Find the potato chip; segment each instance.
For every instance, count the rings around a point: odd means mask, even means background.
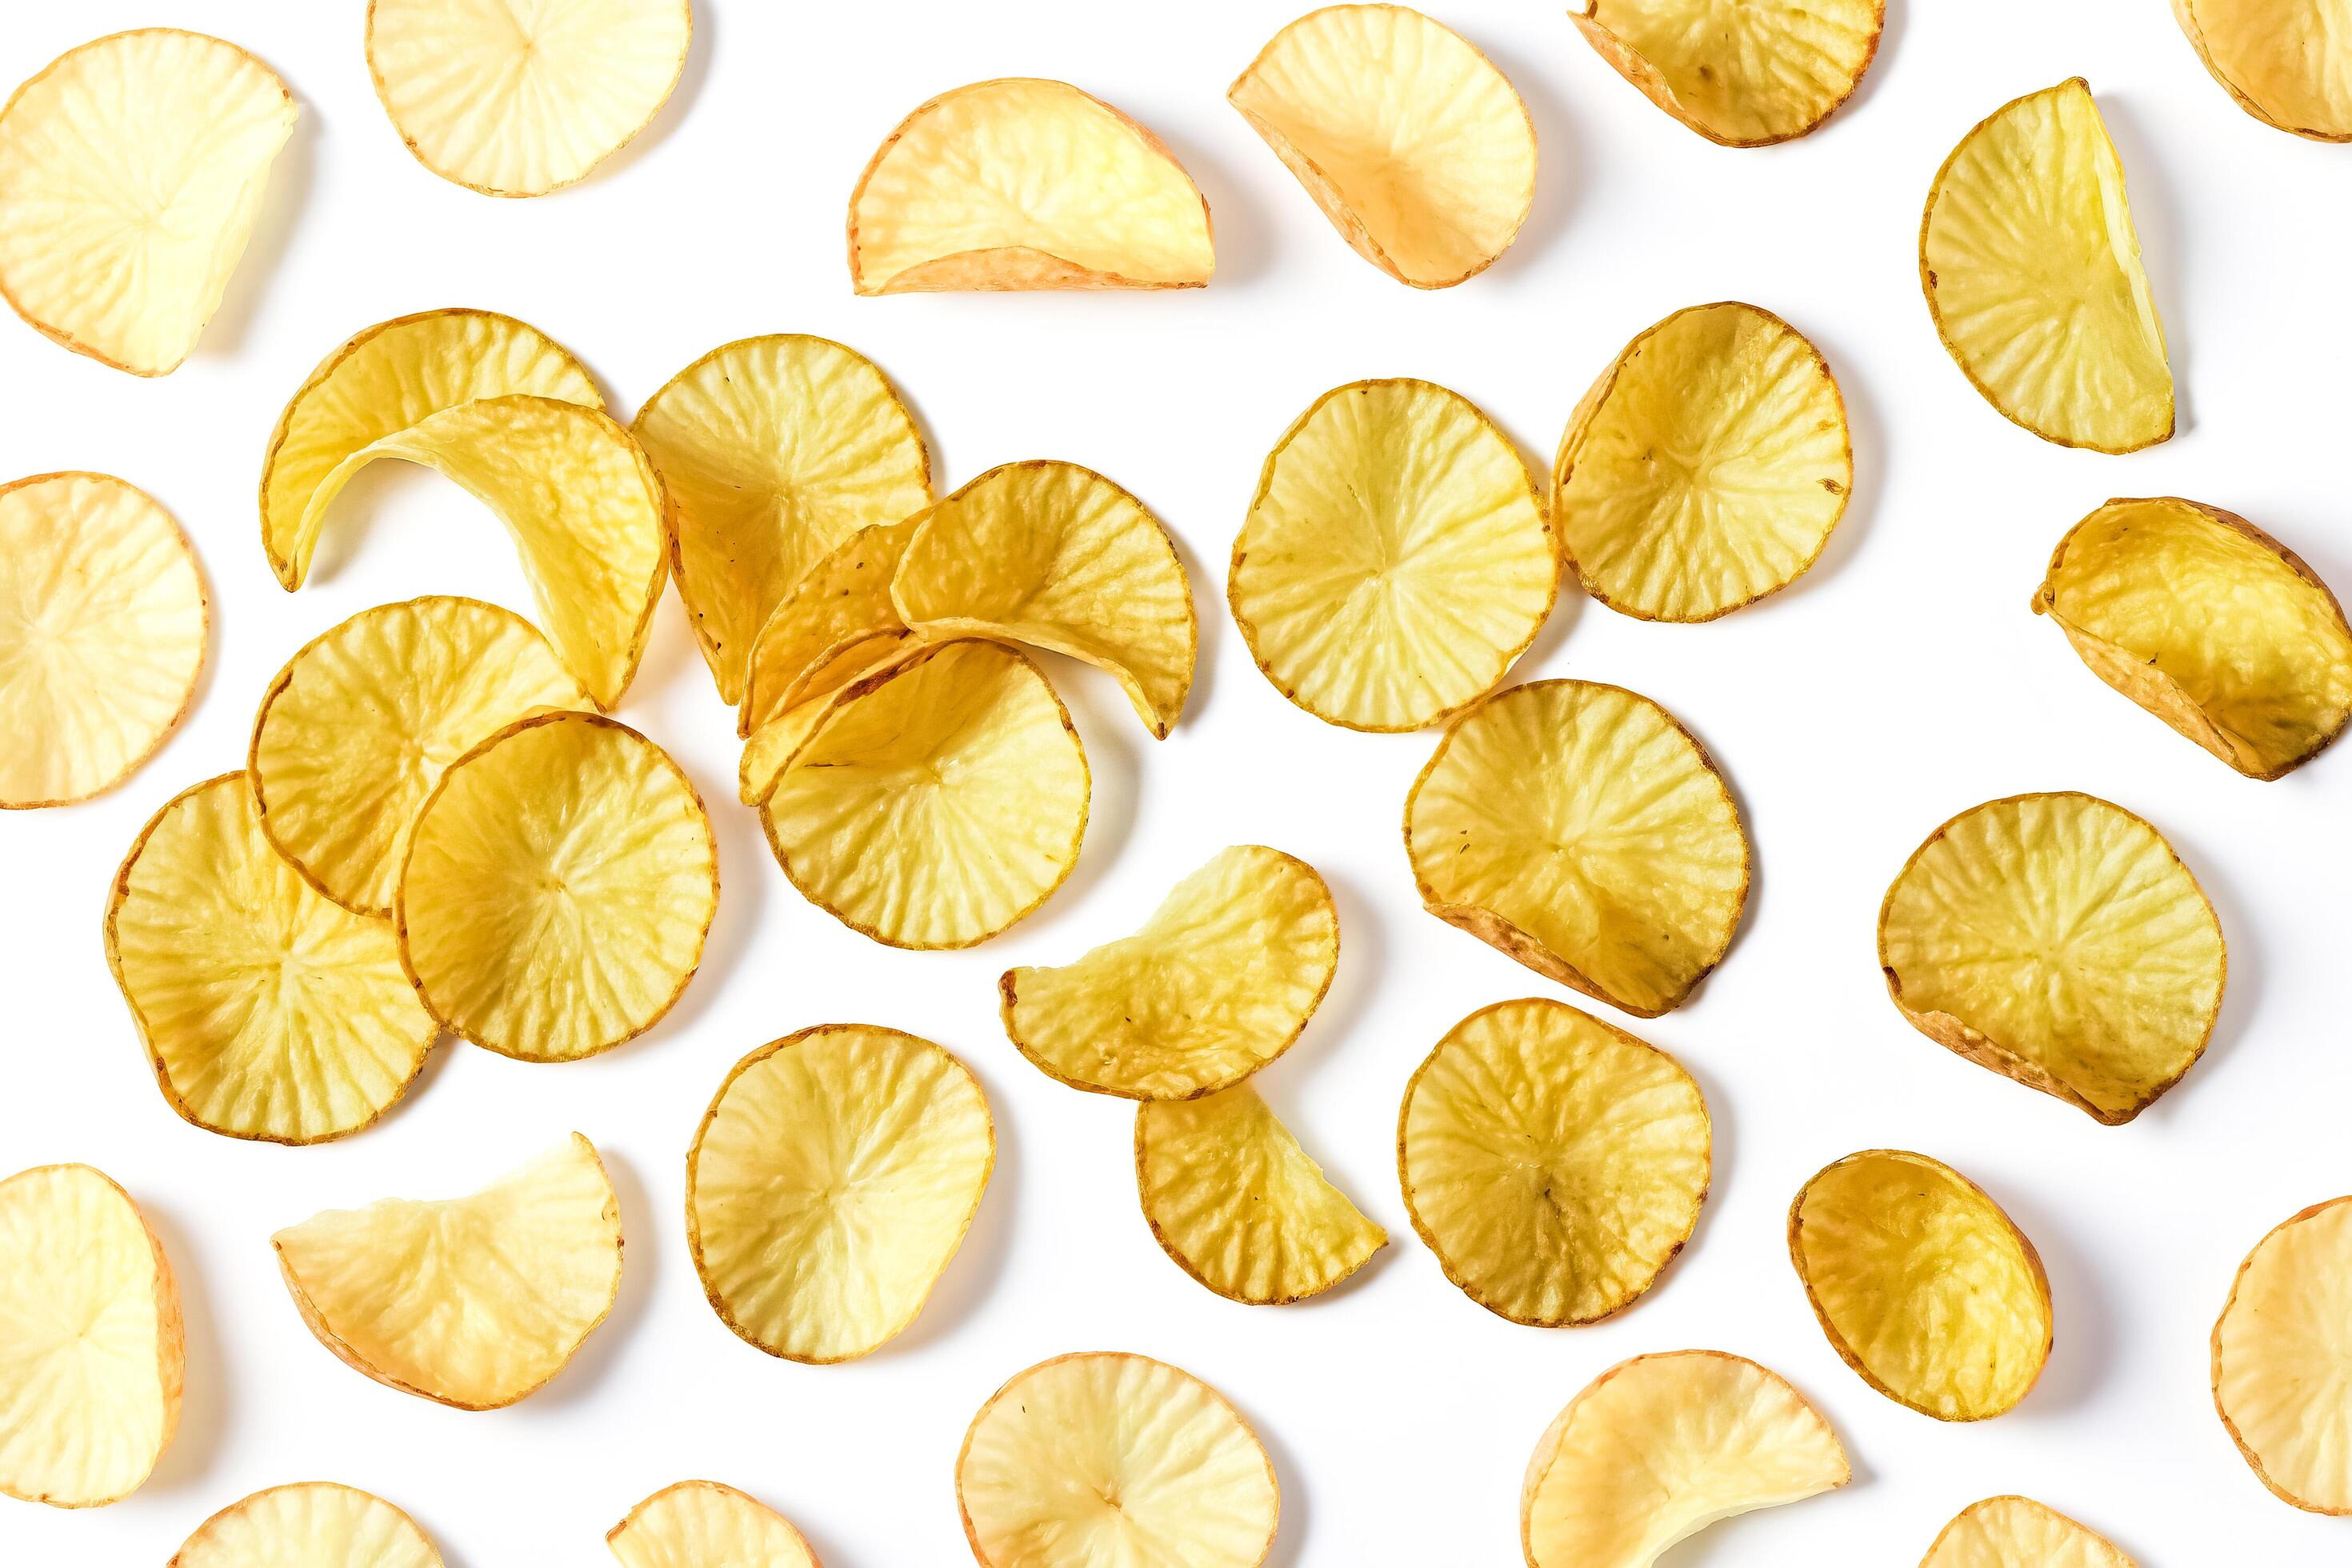
[[[1741,918],[1748,882],[1748,844],[1727,786],[1705,750],[1662,706],[1621,688],[1578,680],[1544,680],[1508,689],[1455,718],[1413,785],[1405,808],[1404,841],[1426,909],[1550,979],[1640,1016],[1657,1016],[1681,1005],[1724,955]]]
[[[739,795],[744,805],[761,806],[772,794],[783,769],[834,709],[833,695],[843,688],[896,665],[921,650],[906,651],[907,637],[854,645],[849,655],[861,648],[872,650],[871,659],[853,659],[845,679],[831,692],[808,699],[760,725],[746,741],[739,767]]]
[[[1040,1069],[1073,1088],[1141,1100],[1189,1100],[1234,1086],[1291,1047],[1326,994],[1336,970],[1340,941],[1336,906],[1322,878],[1303,861],[1263,846],[1237,846],[1225,849],[1178,883],[1142,929],[1057,968],[1025,967],[1006,971],[1000,982],[1002,1017],[1012,1042]]]
[[[1357,253],[1391,277],[1421,289],[1450,288],[1486,269],[1512,243],[1532,205],[1537,164],[1536,133],[1525,104],[1503,73],[1466,39],[1416,10],[1392,5],[1338,5],[1302,16],[1279,31],[1229,89],[1227,98],[1267,142]]]
[[[1142,1356],[1118,1352],[1079,1352],[1044,1362],[1014,1376],[982,1406],[968,1431],[957,1461],[956,1488],[967,1538],[982,1568],[1257,1568],[1271,1549],[1279,1514],[1279,1488],[1266,1452],[1243,1416],[1213,1388],[1177,1368]]]
[[[961,1061],[934,1043],[889,1028],[837,1024],[813,1027],[760,1047],[736,1065],[707,1110],[688,1155],[687,1236],[707,1297],[723,1322],[746,1342],[785,1360],[828,1364],[869,1354],[913,1321],[964,1238],[994,1165],[994,1131],[984,1092]]]
[[[924,648],[842,689],[782,767],[760,812],[771,846],[788,879],[806,898],[859,932],[890,946],[919,949],[963,948],[995,935],[1033,911],[1061,885],[1076,864],[1088,817],[1091,781],[1084,749],[1063,705],[1034,665],[1018,651],[988,642],[962,641]]]
[[[89,472],[38,475],[0,487],[0,731],[11,739],[0,751],[0,810],[70,804],[103,792],[131,774],[160,747],[189,708],[206,650],[209,614],[205,589],[190,542],[172,516],[144,491],[110,477]]]
[[[290,136],[299,111],[284,82],[255,56],[217,37],[171,28],[147,28],[104,37],[67,52],[19,88],[0,110],[0,294],[36,330],[69,349],[137,375],[165,375],[184,361],[219,305],[255,227],[273,161]]]
[[[848,207],[849,265],[856,292],[865,295],[913,291],[1190,288],[1206,285],[1215,267],[1208,205],[1190,176],[1160,138],[1115,108],[1063,81],[1006,78],[961,87],[921,104],[884,141],[860,177]]]
[[[365,52],[379,100],[409,151],[432,173],[486,195],[518,197],[541,195],[579,181],[647,127],[681,77],[693,29],[689,0],[370,0],[366,14]]]
[[[1586,590],[1601,604],[1641,618],[1689,623],[1713,619],[1786,586],[1812,565],[1844,512],[1853,485],[1853,455],[1843,401],[1828,366],[1811,342],[1779,317],[1748,304],[1724,302],[1680,310],[1636,337],[1587,392],[1562,437],[1553,477],[1552,521]]]
[[[1522,1544],[1530,1568],[1648,1568],[1673,1544],[1727,1517],[1803,1500],[1847,1484],[1852,1469],[1835,1434],[1819,1412],[1780,1375],[1745,1358],[1717,1351],[1693,1350],[1637,1356],[1604,1372],[1572,1400],[1540,1438],[1528,1469],[1521,1502]]]
[[[2053,617],[2093,673],[2242,773],[2259,779],[2279,778],[2328,746],[2352,716],[2352,630],[2333,594],[2297,554],[2236,514],[2176,498],[2112,500],[2079,522],[2058,545],[2032,607]]]
[[[881,369],[856,352],[823,338],[779,333],[728,343],[688,366],[646,401],[632,428],[661,473],[670,503],[672,563],[703,654],[726,701],[741,701],[755,637],[794,587],[863,530],[897,523],[931,503],[929,452],[911,415]]]
[[[801,1532],[781,1515],[736,1489],[706,1479],[677,1482],[643,1500],[606,1534],[607,1547],[625,1568],[822,1568]]]
[[[334,1482],[304,1482],[270,1488],[250,1495],[211,1517],[183,1545],[165,1568],[443,1568],[443,1560],[430,1539],[403,1510],[364,1491]]]
[[[2160,322],[2128,212],[2123,166],[2084,79],[2076,78],[2004,105],[1969,132],[1942,165],[1930,190],[1920,231],[1920,273],[1931,314],[1943,342],[1969,381],[2004,416],[2053,443],[2112,453],[2131,452],[2169,438],[2174,429],[2173,385]]]
[[[2197,880],[2154,827],[2126,810],[2088,795],[2071,792],[2012,796],[1977,806],[1942,825],[1911,857],[1886,892],[1877,924],[1880,958],[1891,997],[1915,1027],[1961,1057],[2064,1100],[2111,1126],[2130,1121],[2182,1077],[2202,1053],[2218,1016],[2227,970],[2222,931]]]
[[[1925,1155],[1875,1149],[1847,1156],[1811,1177],[1791,1205],[1787,1227],[1790,1258],[1831,1346],[1871,1387],[1912,1409],[1945,1421],[1985,1420],[2013,1409],[2038,1380],[2052,1345],[2052,1306],[2047,1279],[2032,1244],[1990,1195],[1951,1168]]]
[[[1711,1124],[1700,1089],[1671,1056],[1571,1006],[1544,999],[1523,999],[1483,1007],[1452,1028],[1416,1069],[1405,1090],[1397,1131],[1399,1169],[1409,1216],[1453,1282],[1480,1305],[1513,1321],[1541,1327],[1580,1326],[1612,1316],[1645,1293],[1690,1237],[1710,1179]]]
[[[1425,381],[1359,381],[1324,395],[1286,433],[1268,458],[1229,565],[1228,603],[1255,661],[1283,695],[1318,718],[1356,730],[1407,731],[1433,724],[1488,691],[1532,642],[1555,602],[1562,563],[1533,479],[1511,440],[1467,399]]]
[[[694,975],[718,905],[719,881],[713,830],[693,783],[659,747],[625,725],[591,714],[554,710],[525,717],[491,735],[449,766],[419,811],[393,905],[401,961],[425,1005],[451,1030],[501,1054],[535,1061],[570,1061],[607,1050],[646,1031],[669,1010]]]
[[[2279,129],[2323,142],[2352,141],[2352,76],[2346,51],[2347,9],[2342,0],[2173,0],[2173,12],[2208,69],[2245,111]]]
[[[924,515],[919,511],[900,521],[861,529],[825,555],[801,578],[768,615],[751,647],[738,720],[738,733],[745,738],[802,703],[840,689],[866,668],[882,647],[901,644],[910,634],[891,599],[890,582]]]
[[[2131,1559],[2091,1529],[2032,1499],[2010,1495],[1984,1499],[1961,1510],[1939,1533],[1919,1568],[2135,1568]]]
[[[2305,1510],[2333,1515],[2352,1514],[2352,1407],[2341,1396],[2352,1355],[2352,1198],[2337,1198],[2305,1209],[2268,1233],[2242,1263],[2211,1336],[2211,1381],[2217,1413],[2257,1478],[2279,1499]]]
[[[104,920],[109,963],[135,1020],[163,1096],[176,1112],[200,1128],[235,1137],[299,1145],[344,1136],[372,1125],[413,1083],[439,1031],[403,974],[391,922],[352,913],[316,892],[266,839],[247,774],[237,772],[196,784],[168,802],[143,828],[117,873]]]
[[[169,1259],[131,1196],[107,1176],[85,1164],[29,1168],[0,1183],[0,1494],[64,1508],[92,1507],[120,1500],[144,1484],[173,1435],[183,1397],[184,1346],[181,1310]]]
[[[272,1237],[284,1280],[307,1326],[340,1360],[387,1386],[461,1409],[482,1410],[511,1405],[554,1378],[608,1313],[617,1292],[624,1247],[616,1196],[595,1148],[575,1132],[566,1142],[465,1197],[429,1201],[387,1198],[361,1210],[326,1210]]]
[[[1570,17],[1601,58],[1667,114],[1711,142],[1732,147],[1757,147],[1791,140],[1815,129],[1850,98],[1875,55],[1884,20],[1885,0],[1586,0]]]

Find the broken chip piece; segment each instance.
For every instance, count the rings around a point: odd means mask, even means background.
[[[1570,17],[1601,57],[1662,110],[1707,140],[1730,147],[1757,147],[1790,140],[1811,132],[1850,98],[1877,52],[1886,0],[1583,0]]]
[[[2217,1412],[2251,1468],[2273,1495],[2299,1509],[2324,1514],[2352,1515],[2352,1408],[2341,1398],[2343,1369],[2352,1363],[2352,1198],[2340,1197],[2306,1208],[2270,1231],[2242,1261],[2211,1335],[2211,1386]]]

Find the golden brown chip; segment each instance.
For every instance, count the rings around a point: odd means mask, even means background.
[[[605,1536],[609,1551],[626,1568],[822,1568],[801,1532],[781,1515],[737,1489],[705,1479],[677,1482],[641,1501]]]
[[[1983,1499],[1961,1510],[1937,1535],[1919,1568],[2134,1568],[2132,1561],[2109,1542],[2079,1522],[2032,1499],[2011,1495]]]
[[[770,612],[751,649],[737,726],[744,739],[803,703],[836,690],[870,667],[878,653],[911,636],[891,598],[891,581],[924,515],[920,511],[901,521],[860,529],[813,566]]]
[[[2311,1512],[2352,1515],[2352,1407],[2342,1395],[2352,1371],[2352,1198],[2337,1198],[2306,1208],[2265,1235],[2242,1264],[2211,1335],[2211,1382],[2217,1412],[2254,1474],[2279,1499]]]
[[[254,1493],[209,1518],[183,1545],[165,1568],[443,1568],[443,1560],[428,1536],[401,1510],[364,1491],[333,1482],[306,1482],[275,1487]]]
[[[2247,112],[2279,129],[2322,142],[2352,142],[2352,33],[2344,0],[2173,0],[2174,14],[2210,72]]]
[[[1570,9],[1570,18],[1601,57],[1666,113],[1710,141],[1731,147],[1756,147],[1790,140],[1813,130],[1849,98],[1877,52],[1886,0],[1581,0],[1583,10]]]

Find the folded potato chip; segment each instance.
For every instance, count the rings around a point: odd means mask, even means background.
[[[1570,9],[1570,17],[1601,57],[1662,110],[1707,140],[1730,147],[1755,147],[1788,141],[1815,129],[1850,97],[1877,52],[1886,0],[1582,0],[1582,10]]]
[[[848,223],[849,265],[855,289],[861,296],[910,291],[1204,287],[1215,268],[1208,205],[1189,174],[1159,137],[1118,110],[1065,82],[1032,79],[1003,79],[967,85],[929,100],[904,120],[876,152],[851,195]]]
[[[160,747],[189,708],[206,649],[210,616],[205,586],[190,541],[171,515],[148,494],[117,479],[92,472],[37,475],[0,487],[0,731],[10,738],[0,751],[0,810],[70,804],[101,793],[129,776]]]
[[[2193,876],[2155,828],[2133,814],[2099,798],[2073,792],[2011,796],[1975,807],[1944,824],[1912,856],[1888,889],[1878,920],[1878,952],[1891,997],[1915,1027],[1964,1058],[2066,1101],[2110,1126],[2130,1121],[2188,1072],[2210,1039],[2223,994],[2227,956],[2218,919]]]
[[[2298,555],[2235,513],[2176,498],[2111,500],[2077,524],[2061,542],[2032,604],[2035,613],[2051,615],[2085,664],[2102,679],[2242,773],[2260,779],[2277,779],[2326,748],[2352,717],[2352,629],[2335,596]]]
[[[401,1510],[369,1493],[337,1483],[314,1481],[278,1486],[256,1492],[211,1517],[184,1543],[166,1568],[443,1568],[443,1560],[429,1537]]]
[[[2268,1233],[2242,1263],[2211,1336],[2211,1381],[2217,1413],[2256,1477],[2279,1499],[2308,1512],[2352,1515],[2352,1409],[2342,1398],[2343,1368],[2352,1362],[2352,1198],[2337,1198],[2305,1209]]]
[[[1327,721],[1360,730],[1402,731],[1426,727],[1486,693],[1532,642],[1556,600],[1562,563],[1536,486],[1513,442],[1471,403],[1444,387],[1412,379],[1357,382],[1325,394],[1286,433],[1266,460],[1248,516],[1233,549],[1228,577],[1228,605],[1258,667],[1288,700]]]
[[[808,698],[760,724],[746,741],[739,765],[739,794],[742,804],[759,808],[772,795],[784,767],[833,711],[835,695],[845,688],[914,658],[923,650],[908,635],[851,644],[825,662],[841,668],[822,672],[828,682],[838,673],[841,681],[823,695]]]
[[[1278,32],[1227,91],[1228,100],[1264,138],[1357,253],[1393,278],[1423,289],[1455,286],[1486,268],[1511,244],[1532,205],[1537,162],[1536,132],[1525,104],[1503,73],[1467,40],[1418,11],[1394,5],[1337,5],[1305,15]]]
[[[2083,78],[2012,100],[1971,130],[1941,166],[1928,195],[1918,243],[1921,279],[1938,335],[1970,383],[2006,417],[2053,443],[2112,453],[2130,452],[2166,440],[2174,433],[2173,387],[2164,337],[2128,212],[2123,165]]]
[[[2340,0],[2173,0],[2173,12],[2210,72],[2247,112],[2279,129],[2323,142],[2352,141],[2352,73],[2346,70],[2345,12]]]
[[[1919,1568],[2135,1568],[2132,1561],[2110,1542],[2087,1527],[2032,1499],[2011,1495],[1983,1499],[1961,1510],[1937,1535]]]
[[[892,600],[891,581],[925,514],[919,511],[898,521],[860,529],[810,568],[769,614],[751,647],[739,715],[739,734],[747,739],[799,705],[836,690],[870,667],[880,653],[904,643],[911,635]]]
[[[705,1479],[677,1482],[644,1500],[606,1534],[607,1547],[625,1568],[822,1568],[804,1538],[785,1518],[736,1489]]]
[[[284,82],[262,62],[237,46],[202,34],[152,26],[102,37],[67,52],[17,89],[0,112],[0,294],[30,325],[61,345],[136,375],[161,376],[183,363],[217,308],[253,231],[273,161],[291,135],[298,110]]]

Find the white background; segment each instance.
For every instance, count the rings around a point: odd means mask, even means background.
[[[2344,1009],[2352,747],[2270,785],[2242,780],[2095,680],[2026,601],[2063,528],[2110,495],[2181,493],[2239,510],[2352,589],[2344,472],[2352,151],[2294,140],[2244,116],[2206,76],[2158,0],[1894,0],[1879,59],[1856,99],[1815,136],[1769,151],[1719,150],[1666,119],[1601,64],[1550,2],[1458,0],[1441,13],[1492,55],[1528,99],[1543,164],[1532,218],[1499,265],[1457,290],[1410,291],[1354,257],[1221,94],[1290,8],[1243,0],[783,3],[703,0],[685,81],[651,132],[588,184],[537,201],[493,201],[435,178],[403,151],[369,89],[357,0],[8,0],[0,78],[13,82],[87,37],[163,19],[235,38],[285,74],[303,114],[226,305],[183,370],[145,383],[68,353],[0,316],[0,477],[89,467],[148,487],[196,538],[215,597],[217,638],[193,719],[142,773],[97,803],[0,819],[0,1169],[75,1159],[106,1168],[154,1215],[180,1272],[191,1340],[186,1415],[157,1476],[128,1502],[78,1515],[0,1500],[0,1563],[156,1564],[210,1511],[268,1483],[338,1478],[410,1509],[457,1568],[603,1562],[601,1533],[645,1493],[686,1476],[733,1481],[789,1513],[833,1568],[928,1568],[963,1561],[950,1466],[968,1416],[1005,1376],[1056,1352],[1126,1347],[1177,1362],[1230,1394],[1265,1435],[1286,1493],[1276,1568],[1514,1563],[1520,1468],[1549,1417],[1602,1367],[1653,1349],[1721,1346],[1780,1368],[1823,1406],[1855,1460],[1849,1490],[1708,1531],[1675,1564],[1907,1564],[1962,1504],[2022,1489],[2104,1529],[2145,1565],[2343,1562],[2352,1524],[2294,1512],[2256,1484],[2211,1412],[2205,1340],[2240,1257],[2277,1220],[2349,1187]],[[304,1151],[236,1142],[183,1124],[158,1096],[101,954],[108,879],[146,816],[186,783],[237,765],[263,683],[304,639],[365,605],[435,590],[530,604],[497,523],[435,475],[383,464],[339,500],[311,585],[281,594],[259,550],[253,490],[275,413],[322,353],[380,318],[448,304],[516,312],[579,352],[625,416],[672,372],[722,341],[787,329],[835,336],[874,356],[908,392],[949,487],[1009,458],[1060,457],[1097,467],[1143,496],[1182,542],[1202,614],[1201,679],[1171,740],[1147,740],[1108,680],[1057,663],[1097,774],[1093,825],[1078,873],[1039,915],[975,952],[898,953],[853,935],[793,892],[733,793],[736,742],[672,597],[621,715],[671,749],[698,782],[719,828],[725,892],[701,975],[661,1026],[606,1058],[546,1068],[446,1044],[401,1110],[357,1139]],[[1542,465],[1573,402],[1628,336],[1678,306],[1727,297],[1780,311],[1825,351],[1852,407],[1856,500],[1822,563],[1796,589],[1712,626],[1644,626],[1568,595],[1519,673],[1615,680],[1661,700],[1706,740],[1738,788],[1758,855],[1746,924],[1725,965],[1687,1007],[1635,1030],[1685,1060],[1715,1114],[1716,1185],[1694,1245],[1633,1310],[1584,1331],[1516,1328],[1456,1293],[1410,1230],[1393,1174],[1393,1118],[1411,1068],[1460,1016],[1549,984],[1417,910],[1397,821],[1432,737],[1346,733],[1289,708],[1252,668],[1223,607],[1223,565],[1267,446],[1326,388],[1360,376],[1428,376],[1482,403]],[[1314,1305],[1245,1309],[1209,1295],[1160,1255],[1135,1210],[1126,1107],[1048,1082],[1003,1039],[992,979],[1127,931],[1183,870],[1241,840],[1277,845],[1318,865],[1339,896],[1346,949],[1335,991],[1297,1049],[1258,1080],[1283,1116],[1394,1240],[1356,1282]],[[2096,791],[2149,816],[2204,879],[2231,943],[2228,1002],[2204,1062],[2137,1123],[2117,1130],[1958,1059],[1905,1026],[1875,973],[1872,921],[1886,879],[1937,822],[1990,796],[2058,786]],[[973,1065],[998,1115],[1000,1163],[972,1234],[914,1329],[867,1361],[825,1369],[774,1362],[735,1340],[702,1301],[679,1221],[685,1145],[728,1066],[762,1041],[819,1021],[883,1022],[940,1039]],[[2126,459],[2047,446],[1994,415],[1937,346],[1916,283],[1915,234],[1928,178],[1962,132],[2005,100],[2084,72],[2121,149],[2183,400],[2180,435]],[[875,144],[929,94],[1005,73],[1069,79],[1160,132],[1213,204],[1220,266],[1208,290],[1151,295],[852,297],[842,252],[845,199]],[[628,1259],[614,1314],[555,1384],[509,1412],[465,1415],[373,1385],[313,1342],[278,1284],[268,1236],[320,1207],[465,1191],[579,1129],[603,1149],[622,1194]],[[1943,1426],[1871,1393],[1828,1349],[1786,1260],[1782,1215],[1804,1176],[1851,1150],[1925,1150],[1982,1182],[2040,1246],[2056,1294],[2057,1349],[2034,1394],[1992,1424]]]

